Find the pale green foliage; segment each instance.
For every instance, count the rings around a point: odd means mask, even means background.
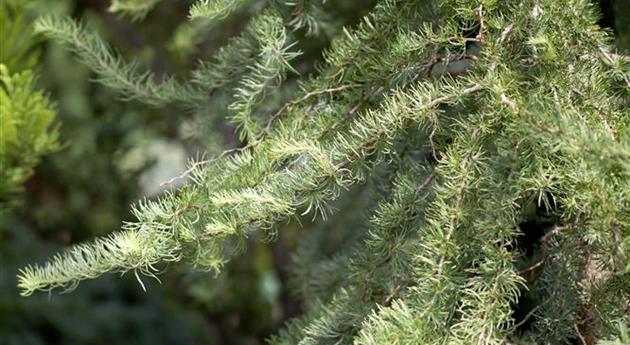
[[[105,85],[119,91],[124,99],[137,100],[156,107],[172,103],[193,107],[203,104],[204,94],[187,85],[183,85],[170,77],[160,82],[156,82],[154,76],[149,72],[139,72],[136,63],[126,63],[116,54],[96,35],[79,24],[68,18],[42,17],[35,24],[35,30],[57,40],[66,45],[78,55],[80,59],[98,75],[98,80]]]
[[[630,320],[626,320],[626,324],[620,323],[619,326],[620,333],[618,338],[617,339],[605,340],[600,341],[596,344],[601,345],[624,345],[630,343],[630,323],[628,323]]]
[[[253,112],[256,104],[260,102],[268,90],[278,86],[283,80],[287,70],[294,70],[288,62],[299,55],[299,53],[290,51],[292,45],[287,42],[287,36],[281,18],[273,14],[262,14],[259,21],[252,26],[252,36],[256,38],[261,49],[253,64],[248,67],[249,71],[235,90],[236,101],[228,107],[234,112],[232,119],[239,127],[242,139],[253,140],[260,130],[260,126],[253,118]]]
[[[250,0],[198,0],[190,9],[189,17],[192,19],[196,19],[219,20],[227,18],[231,13],[248,2]]]
[[[35,87],[35,78],[29,70],[13,74],[8,69],[6,65],[0,63],[0,164],[1,168],[0,177],[0,203],[4,203],[11,199],[13,193],[20,191],[25,180],[31,176],[34,168],[42,155],[57,150],[59,146],[57,129],[53,127],[55,113],[50,102],[43,92]]]
[[[107,238],[98,240],[90,246],[82,245],[77,246],[63,256],[55,256],[49,264],[40,270],[34,270],[29,267],[21,271],[18,285],[22,290],[24,295],[29,295],[41,287],[40,283],[45,282],[49,288],[62,287],[73,288],[73,284],[77,283],[77,278],[84,279],[94,278],[105,272],[116,271],[122,267],[131,268],[147,275],[152,275],[153,265],[159,262],[168,261],[175,261],[179,259],[175,254],[170,255],[170,251],[176,250],[168,236],[163,236],[159,233],[148,233],[141,229],[137,231],[127,231],[115,233]],[[103,260],[104,256],[115,260]],[[54,276],[55,280],[46,280]],[[63,266],[56,263],[63,262]],[[68,275],[69,270],[73,273]],[[39,283],[33,285],[34,281]]]
[[[2,38],[0,54],[0,207],[4,208],[13,204],[17,192],[21,191],[24,183],[31,175],[41,156],[59,148],[58,133],[53,124],[55,113],[52,105],[46,95],[36,88],[36,78],[31,70],[37,62],[39,41],[33,37],[29,17],[29,10],[33,4],[12,0],[8,0],[0,2],[0,31]]]
[[[141,19],[145,17],[149,11],[155,7],[161,0],[112,0],[112,1],[107,11],[118,13],[129,16],[134,19]]]
[[[198,68],[193,71],[193,75],[192,82],[199,85],[203,88],[209,90],[217,89],[232,84],[236,78],[240,77],[248,70],[248,66],[253,63],[255,58],[258,53],[259,47],[256,37],[256,33],[259,29],[259,19],[255,19],[249,23],[240,36],[234,38],[225,46],[220,49],[211,60],[202,62]]]
[[[0,52],[0,62],[6,65],[12,72],[16,72],[33,67],[36,62],[37,56],[37,50],[34,44],[38,42],[29,36],[32,30],[30,19],[28,16],[27,11],[29,4],[23,1],[9,0],[3,0],[0,4],[0,36],[2,40]]]
[[[322,24],[321,22],[325,15],[321,8],[326,2],[326,0],[284,0],[284,4],[292,9],[291,16],[291,20],[287,23],[295,30],[305,29],[307,36],[311,36],[319,34],[321,29]]]
[[[203,41],[216,26],[232,14],[239,12],[247,12],[256,13],[259,6],[256,4],[260,1],[252,0],[198,0],[191,8],[189,15],[190,20],[179,26],[176,30],[173,35],[172,41],[169,45],[171,50],[181,56],[185,56],[193,52],[196,45]]]
[[[219,271],[224,263],[244,248],[245,239],[263,230],[269,239],[278,231],[277,224],[300,214],[328,220],[305,235],[295,254],[292,285],[307,305],[307,313],[292,321],[270,343],[275,344],[495,344],[536,342],[558,344],[585,337],[604,339],[621,336],[615,321],[626,320],[630,283],[627,276],[630,188],[630,131],[628,59],[611,51],[608,37],[595,26],[592,7],[584,0],[529,0],[509,2],[455,0],[435,1],[382,0],[354,29],[347,29],[332,42],[314,76],[301,78],[298,91],[282,82],[295,56],[282,17],[273,8],[256,16],[241,35],[193,73],[193,87],[208,90],[236,87],[230,110],[247,146],[190,167],[188,184],[154,202],[141,203],[135,208],[136,222],[126,224],[120,234],[74,247],[45,264],[26,267],[19,279],[24,293],[56,287],[74,288],[79,280],[107,272],[134,270],[149,274],[158,261],[185,260],[201,268]],[[362,190],[375,199],[368,222],[351,222],[348,242],[331,256],[324,255],[325,235],[348,215],[331,207],[336,200],[355,196]],[[551,219],[537,245],[541,262],[535,263],[520,246],[522,221],[535,221],[531,207]],[[274,106],[264,125],[256,119],[265,94],[275,89],[294,93],[292,101]],[[539,303],[517,321],[513,310],[527,292]]]

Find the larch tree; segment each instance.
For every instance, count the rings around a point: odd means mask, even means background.
[[[328,2],[319,0],[200,0],[191,6],[189,18],[196,27],[224,21],[247,6],[254,13],[241,33],[191,71],[188,78],[157,78],[136,64],[127,62],[87,26],[68,18],[41,17],[34,30],[63,44],[97,74],[99,82],[118,91],[121,97],[155,107],[176,106],[184,114],[202,111],[223,115],[235,128],[239,145],[210,159],[194,161],[180,179],[188,180],[183,186],[132,206],[136,219],[108,236],[73,246],[44,263],[22,268],[17,283],[26,297],[37,290],[74,289],[80,281],[109,272],[128,272],[155,277],[162,263],[180,261],[218,274],[229,259],[245,250],[247,237],[274,239],[287,221],[303,218],[316,224],[302,235],[291,262],[293,292],[306,303],[306,313],[290,321],[268,342],[278,344],[628,344],[630,316],[630,59],[612,49],[612,36],[597,25],[597,8],[587,0],[381,0],[356,26],[341,29],[312,70],[301,65],[300,43],[336,24],[327,11]],[[161,1],[157,0],[113,0],[110,10],[139,21]],[[343,226],[347,240],[331,254],[326,242],[327,233]]]

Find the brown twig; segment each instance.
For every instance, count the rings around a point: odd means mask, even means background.
[[[528,272],[536,269],[544,264],[546,260],[546,256],[544,256],[541,260],[534,264],[526,268],[519,271],[518,272],[519,275],[522,275]]]
[[[582,345],[589,345],[584,337],[581,333],[577,325],[578,324],[574,324],[574,329]]]
[[[510,99],[505,93],[501,93],[501,101],[508,106],[513,109],[516,109],[517,106],[515,102]]]
[[[541,243],[546,244],[552,236],[556,235],[568,227],[564,225],[557,225],[553,229],[543,236],[540,240]],[[532,271],[541,266],[546,262],[548,255],[545,251],[543,254],[543,258],[534,264],[519,271],[518,272],[519,275]]]
[[[479,31],[476,37],[479,41],[479,42],[483,44],[485,42],[484,37],[487,30],[484,19],[483,14],[483,5],[480,5],[477,10],[477,15],[478,13],[480,23],[479,30]]]
[[[512,333],[521,326],[525,324],[540,308],[546,304],[548,300],[546,300],[532,308],[521,321],[514,325],[508,330],[507,334],[511,334]]]

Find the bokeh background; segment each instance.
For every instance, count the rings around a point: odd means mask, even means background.
[[[287,264],[299,238],[309,231],[309,219],[302,220],[302,226],[289,222],[272,242],[251,238],[246,253],[233,260],[219,277],[184,265],[165,266],[159,282],[143,277],[147,292],[143,291],[132,272],[122,276],[110,274],[92,281],[84,282],[71,294],[42,293],[26,298],[19,296],[16,283],[17,270],[26,264],[45,260],[63,247],[115,231],[126,220],[131,220],[129,205],[141,198],[158,196],[167,187],[160,184],[182,172],[188,159],[217,153],[235,144],[231,126],[211,119],[224,118],[227,105],[219,104],[205,113],[189,114],[174,108],[148,108],[138,103],[122,101],[116,93],[92,81],[95,76],[75,60],[72,55],[56,44],[42,41],[37,48],[41,55],[36,70],[40,84],[56,104],[61,149],[43,158],[11,210],[0,214],[0,344],[261,344],[289,318],[300,313],[305,305],[290,293]],[[165,0],[142,21],[121,18],[107,11],[109,0],[30,0],[29,19],[47,13],[73,16],[95,29],[124,57],[136,60],[158,76],[173,75],[183,78],[199,59],[206,58],[240,31],[250,16],[258,10],[254,5],[238,12],[229,20],[213,25],[191,24],[186,17],[190,1]],[[326,24],[318,34],[305,39],[306,29],[296,32],[303,55],[296,66],[304,76],[311,73],[326,46],[343,25],[352,25],[374,5],[374,0],[328,0],[325,8]],[[602,12],[601,25],[615,32],[617,47],[627,54],[630,47],[630,0],[609,0],[599,2]],[[324,224],[331,229],[327,237],[317,239],[321,246],[333,248],[344,241],[346,224]],[[345,208],[343,198],[336,207],[344,212],[360,212],[358,207]],[[2,41],[7,40],[8,31],[0,33]],[[360,198],[352,193],[347,198]]]

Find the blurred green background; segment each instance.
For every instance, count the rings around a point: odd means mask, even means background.
[[[41,262],[66,246],[114,231],[126,220],[131,220],[129,205],[141,198],[158,196],[164,189],[159,184],[183,172],[187,160],[206,152],[214,154],[234,144],[231,126],[208,119],[225,116],[226,106],[209,109],[207,114],[189,114],[174,108],[153,109],[134,102],[122,102],[116,93],[92,81],[95,76],[61,47],[51,42],[40,42],[37,46],[39,62],[35,69],[40,85],[56,104],[61,149],[44,157],[16,200],[17,206],[1,213],[0,234],[0,344],[261,344],[289,318],[302,312],[304,302],[295,299],[288,290],[287,265],[299,235],[309,230],[284,231],[272,244],[251,238],[247,252],[231,262],[219,277],[182,265],[173,265],[160,275],[161,283],[143,277],[147,292],[143,291],[132,273],[122,276],[110,275],[83,283],[72,294],[40,293],[27,298],[19,297],[16,285],[16,270],[28,263]],[[125,58],[136,60],[159,76],[169,74],[184,77],[197,61],[208,56],[242,28],[256,6],[236,13],[232,19],[210,27],[190,25],[186,17],[190,1],[165,0],[142,21],[121,18],[107,11],[109,0],[37,0],[29,2],[29,20],[43,13],[70,15],[97,29]],[[374,1],[338,1],[327,1],[327,25],[317,36],[303,39],[306,32],[297,31],[296,36],[302,40],[299,48],[305,52],[298,63],[302,74],[310,73],[330,39],[345,25],[353,24],[374,5]],[[614,13],[630,13],[630,1],[599,1],[604,14],[600,24],[616,30],[618,48],[630,49],[629,18]],[[345,225],[326,224],[332,231],[318,242],[321,247],[333,247],[343,241]],[[3,48],[12,31],[5,28],[2,33]],[[337,207],[344,210],[344,199]]]

